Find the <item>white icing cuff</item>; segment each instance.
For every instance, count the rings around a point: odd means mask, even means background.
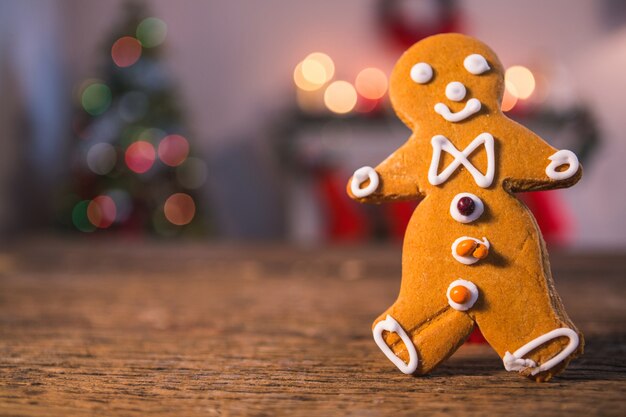
[[[366,197],[375,192],[378,187],[379,183],[379,177],[375,170],[369,166],[365,166],[358,169],[354,172],[353,177],[351,183],[351,191],[354,196],[358,198]],[[360,188],[360,185],[368,179],[369,179],[370,183],[364,188]]]
[[[435,112],[439,114],[446,120],[450,122],[459,122],[464,120],[474,114],[481,110],[481,103],[477,98],[472,98],[467,101],[465,107],[461,110],[459,112],[453,113],[445,103],[439,103],[435,104],[434,108]]]
[[[462,236],[455,240],[451,246],[452,256],[459,262],[465,265],[471,265],[479,261],[479,259],[474,257],[470,255],[464,256],[458,255],[456,249],[461,242],[465,240],[472,240],[476,242],[485,245],[490,250],[490,243],[485,236],[482,241],[476,238],[466,236]]]
[[[547,167],[545,171],[548,177],[554,180],[562,180],[570,178],[579,170],[579,162],[577,156],[572,151],[566,150],[560,150],[548,158],[551,162]],[[565,171],[560,172],[555,169],[563,165],[570,165]]]
[[[479,293],[478,289],[475,284],[469,281],[461,279],[459,279],[452,282],[449,286],[446,293],[448,300],[449,305],[456,310],[461,311],[467,311],[474,305],[478,298]],[[467,288],[471,294],[470,299],[466,302],[461,304],[456,302],[451,299],[450,293],[453,288],[459,286]]]
[[[381,350],[385,355],[399,370],[405,374],[411,374],[416,371],[419,361],[416,349],[412,341],[408,335],[395,319],[387,314],[386,319],[377,323],[373,330],[373,336],[376,343]],[[409,354],[409,362],[405,363],[402,359],[395,355],[394,353],[384,340],[382,335],[384,331],[393,332],[398,334],[404,343]]]
[[[515,351],[513,354],[507,351],[504,356],[503,361],[504,366],[507,371],[522,371],[528,368],[532,368],[531,375],[535,375],[541,372],[547,371],[568,357],[578,347],[579,341],[578,335],[574,330],[567,328],[560,328],[551,331],[531,341]],[[564,350],[538,367],[534,361],[527,359],[523,359],[523,356],[540,346],[558,337],[568,337],[570,341]]]

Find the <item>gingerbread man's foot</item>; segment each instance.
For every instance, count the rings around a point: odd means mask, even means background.
[[[533,376],[551,369],[565,360],[578,348],[580,340],[578,335],[574,330],[567,328],[558,328],[534,339],[515,351],[514,353],[506,352],[503,358],[503,362],[504,366],[507,371],[516,371]],[[560,352],[556,355],[538,366],[533,360],[522,358],[527,354],[541,346],[559,337],[567,337],[569,341],[568,345]]]
[[[375,342],[388,359],[402,372],[406,374],[413,374],[417,369],[419,361],[416,349],[410,337],[400,325],[392,316],[388,314],[385,319],[377,323],[373,329],[373,335]],[[392,349],[388,346],[383,337],[383,331],[386,331],[398,334],[405,346],[409,356],[409,361],[406,363],[394,353]]]

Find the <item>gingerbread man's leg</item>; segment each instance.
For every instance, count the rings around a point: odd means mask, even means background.
[[[447,358],[461,345],[471,332],[474,326],[472,319],[465,313],[451,309],[443,298],[440,307],[433,308],[430,312],[423,311],[420,315],[415,315],[415,309],[406,309],[407,304],[421,303],[425,301],[416,297],[409,297],[401,295],[396,302],[373,323],[373,333],[374,339],[381,350],[404,374],[426,374]]]
[[[483,308],[479,308],[476,313],[476,321],[486,339],[502,358],[505,369],[509,371],[516,371],[538,381],[546,381],[564,370],[570,360],[582,354],[584,343],[583,336],[569,319],[553,286],[549,268],[546,262],[538,258],[537,267],[529,270],[513,264],[505,276],[500,277],[497,288],[483,289]],[[520,257],[538,256],[536,248],[531,239],[522,248]],[[501,297],[502,292],[516,293],[516,297]],[[524,314],[516,313],[523,310]]]

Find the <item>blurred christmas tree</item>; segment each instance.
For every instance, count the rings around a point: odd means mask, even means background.
[[[72,183],[63,201],[65,223],[83,232],[90,232],[105,229],[136,233],[148,233],[168,236],[183,234],[201,235],[207,232],[207,220],[198,206],[199,200],[196,192],[206,181],[207,167],[203,160],[193,156],[187,133],[183,125],[183,117],[172,83],[168,78],[161,58],[162,46],[167,34],[166,22],[148,15],[141,3],[134,1],[126,4],[122,24],[116,28],[104,48],[106,55],[101,79],[90,79],[83,82],[77,92],[77,99],[80,104],[74,127],[76,137],[70,150],[71,158]]]

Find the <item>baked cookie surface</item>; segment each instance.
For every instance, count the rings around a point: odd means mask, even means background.
[[[569,187],[582,177],[582,168],[573,152],[554,149],[538,136],[505,116],[500,109],[504,86],[503,67],[492,50],[478,40],[459,34],[443,34],[424,39],[405,52],[395,66],[390,79],[390,96],[395,112],[414,131],[406,143],[375,168],[365,167],[358,169],[348,183],[348,195],[361,202],[421,199],[407,227],[403,246],[402,281],[398,299],[373,324],[374,339],[385,355],[405,374],[426,374],[451,355],[465,340],[477,323],[488,342],[502,358],[506,370],[519,372],[538,381],[545,381],[563,370],[570,360],[583,353],[583,337],[568,317],[553,285],[545,244],[532,213],[513,193]]]

